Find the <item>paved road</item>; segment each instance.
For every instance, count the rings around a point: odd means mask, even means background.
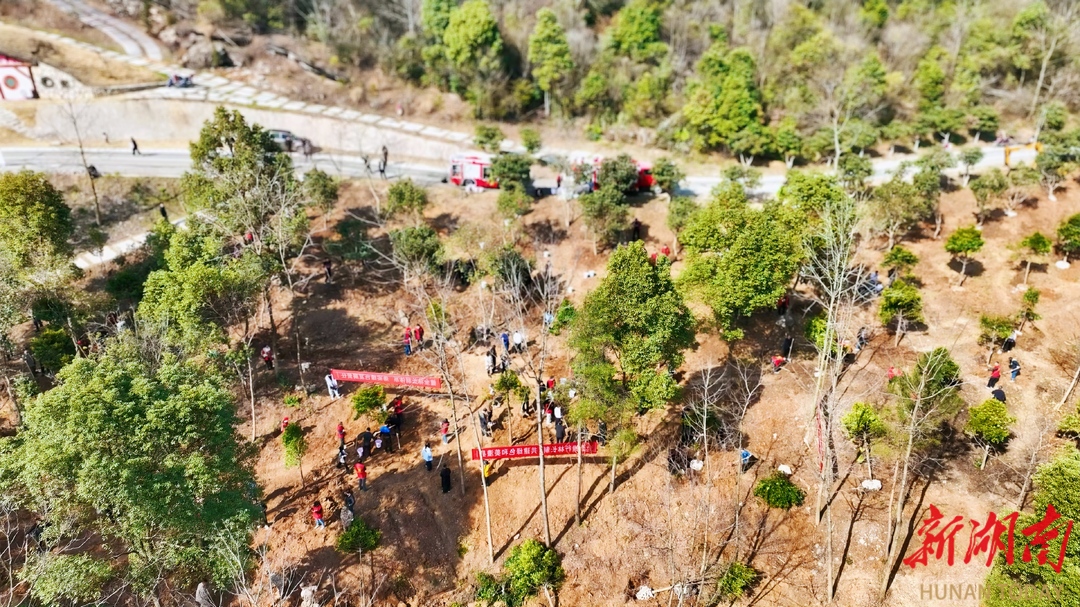
[[[102,32],[114,41],[122,48],[124,53],[133,57],[143,57],[156,61],[161,61],[163,56],[160,48],[150,36],[137,27],[110,15],[79,0],[47,0],[52,4],[62,10],[72,14],[83,23]]]
[[[191,167],[189,151],[185,149],[148,149],[138,156],[133,156],[129,149],[107,148],[91,148],[86,150],[88,162],[104,174],[113,174],[126,177],[179,177]],[[12,171],[26,169],[55,173],[75,173],[84,171],[77,148],[6,147],[0,149],[0,170]],[[315,154],[309,162],[302,157],[294,154],[294,164],[300,173],[316,167],[335,175],[353,177],[367,176],[367,171],[360,157],[334,154]],[[390,163],[387,172],[389,178],[408,176],[420,183],[429,184],[440,181],[445,173],[444,167],[405,163]]]
[[[88,160],[102,173],[131,177],[178,177],[191,167],[187,149],[169,149],[147,150],[140,156],[132,156],[129,150],[114,148],[87,149]],[[19,148],[0,148],[0,170],[18,170],[24,168],[48,172],[81,172],[82,167],[77,149],[56,147],[48,148],[23,147]],[[360,156],[337,154],[315,154],[310,162],[298,155],[294,155],[294,162],[300,173],[315,166],[337,176],[360,177],[368,175]],[[440,181],[445,175],[445,167],[411,163],[391,163],[387,172],[389,178],[410,177],[419,183],[430,184]],[[719,176],[690,176],[683,183],[684,192],[697,195],[707,195],[721,180]],[[895,157],[875,160],[873,181],[880,182],[888,179],[903,161],[911,158]],[[1001,167],[1004,163],[1004,152],[1003,148],[985,147],[983,160],[975,167],[976,171],[992,167]],[[784,183],[785,175],[771,174],[763,176],[762,183],[754,192],[763,195],[774,195]],[[1031,149],[1013,153],[1012,162],[1032,162],[1035,154]],[[537,186],[551,187],[555,184],[538,181]]]

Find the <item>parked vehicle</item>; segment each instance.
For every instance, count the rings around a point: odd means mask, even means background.
[[[469,187],[469,186],[490,189],[498,188],[498,184],[491,176],[492,155],[484,153],[469,153],[455,156],[451,158],[449,170],[449,182],[455,185]]]
[[[305,138],[295,135],[289,131],[272,129],[267,131],[271,138],[282,150],[287,152],[300,151],[304,149],[305,145],[311,146],[311,142]]]

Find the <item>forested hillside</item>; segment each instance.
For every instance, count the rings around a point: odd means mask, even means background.
[[[545,0],[289,0],[172,0],[168,5],[177,16],[231,26],[242,22],[258,33],[285,33],[311,42],[334,67],[379,67],[404,81],[454,92],[469,100],[478,118],[533,121],[549,114],[561,119],[573,118],[589,138],[641,138],[675,150],[723,150],[739,157],[818,161],[885,142],[911,148],[934,140],[994,139],[1016,121],[1039,130],[1057,130],[1079,102],[1080,66],[1075,59],[1077,4],[1068,0],[813,0],[628,0],[549,1]]]

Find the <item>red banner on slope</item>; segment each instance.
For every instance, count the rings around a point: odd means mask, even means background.
[[[335,380],[341,381],[379,384],[384,385],[417,387],[438,390],[442,388],[442,379],[437,377],[403,375],[399,374],[398,374],[332,369],[331,373]]]
[[[483,456],[484,460],[509,459],[532,457],[539,457],[539,449],[537,444],[505,447],[491,447],[483,449]],[[544,456],[576,455],[578,445],[575,441],[568,443],[553,443],[544,445]],[[598,445],[597,441],[587,441],[582,443],[582,454],[597,454]],[[471,460],[480,460],[480,450],[473,448],[471,454]]]

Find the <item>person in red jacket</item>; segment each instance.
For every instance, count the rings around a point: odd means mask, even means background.
[[[323,509],[321,504],[319,501],[315,501],[311,509],[312,515],[314,519],[316,528],[325,528],[325,524],[323,518]]]
[[[358,462],[354,464],[354,470],[358,479],[358,483],[360,491],[366,491],[366,484],[367,476],[366,467],[362,462]]]
[[[339,448],[344,448],[345,442],[345,429],[343,423],[339,422],[336,429],[337,436],[339,440]]]
[[[1000,379],[1001,374],[1000,367],[1000,363],[995,363],[992,369],[989,380],[987,386],[988,389],[993,390],[996,385]]]

